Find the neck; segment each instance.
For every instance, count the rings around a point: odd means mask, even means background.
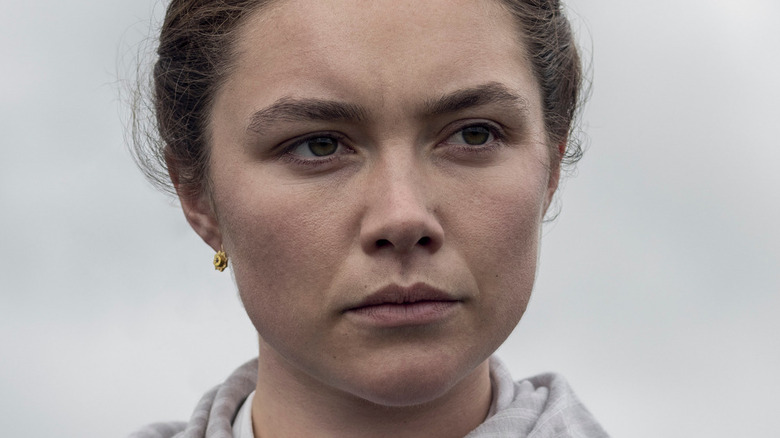
[[[261,342],[257,385],[252,407],[252,419],[255,438],[312,436],[318,438],[338,437],[343,438],[379,438],[400,436],[414,438],[448,438],[463,437],[483,422],[490,408],[492,393],[487,359],[440,397],[427,403],[412,406],[390,407],[373,403],[349,393],[333,388],[294,368],[269,347]]]

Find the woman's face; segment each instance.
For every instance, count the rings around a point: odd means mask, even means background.
[[[217,249],[221,243],[229,256],[243,303],[260,336],[261,357],[275,372],[283,372],[309,384],[388,405],[411,405],[436,399],[473,372],[509,335],[526,308],[534,281],[541,222],[557,183],[557,170],[551,170],[538,89],[511,16],[495,2],[438,0],[433,1],[285,0],[249,18],[240,29],[235,66],[216,95],[211,120],[211,192],[215,215],[206,206],[207,202],[185,202],[185,210],[196,231]]]

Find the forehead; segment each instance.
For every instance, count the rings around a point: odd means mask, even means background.
[[[410,104],[458,89],[490,82],[503,83],[527,96],[531,102],[538,96],[516,23],[499,1],[469,0],[317,0],[282,0],[248,17],[237,34],[235,66],[225,85],[234,97],[252,98],[254,106],[267,104],[286,96],[318,96],[378,105]]]

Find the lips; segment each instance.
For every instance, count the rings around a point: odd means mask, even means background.
[[[392,285],[380,289],[362,300],[356,305],[347,309],[345,313],[353,317],[363,325],[386,327],[428,324],[444,319],[457,307],[461,300],[451,294],[423,283],[418,283],[407,287]]]
[[[411,304],[425,301],[434,302],[454,302],[459,300],[446,292],[423,283],[418,283],[408,287],[404,287],[396,285],[391,285],[383,288],[363,299],[360,303],[349,310],[353,310],[358,308],[374,306],[386,304]]]

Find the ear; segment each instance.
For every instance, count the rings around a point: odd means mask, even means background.
[[[222,238],[217,219],[215,214],[206,194],[202,194],[195,196],[188,196],[184,195],[177,189],[182,209],[185,216],[188,222],[193,229],[203,240],[207,244],[216,252],[222,248]]]
[[[207,193],[202,189],[196,192],[183,186],[180,181],[177,174],[172,166],[168,163],[169,174],[177,193],[185,217],[192,228],[203,240],[207,244],[216,252],[222,248],[222,238],[217,217],[211,202]]]
[[[547,210],[552,202],[553,197],[558,187],[560,180],[561,162],[566,150],[567,140],[565,139],[558,144],[557,149],[557,156],[553,158],[551,163],[547,189],[545,199],[544,214],[546,214]]]

